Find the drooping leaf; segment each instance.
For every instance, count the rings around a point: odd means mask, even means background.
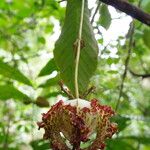
[[[74,80],[75,65],[76,51],[75,45],[74,45],[78,37],[79,26],[80,20],[81,7],[82,1],[80,0],[68,0],[66,14],[65,22],[60,36],[57,42],[56,43],[54,51],[54,57],[57,65],[60,71],[60,75],[64,82],[72,92],[73,93],[75,93]],[[92,27],[89,20],[89,11],[87,6],[87,2],[86,0],[85,6],[84,19],[83,24],[83,28],[82,39],[85,46],[81,50],[79,66],[79,80],[78,78],[79,88],[80,94],[84,92],[86,89],[89,83],[89,81],[91,77],[96,69],[97,64],[98,48],[97,43],[94,36]]]
[[[102,4],[100,8],[100,15],[99,24],[105,28],[106,30],[110,27],[111,21],[111,15],[108,9],[108,6],[104,4]]]
[[[27,101],[31,99],[28,97],[28,96],[17,89],[12,85],[0,85],[0,99],[2,100],[6,100],[11,98],[21,100],[23,100],[27,102]]]
[[[31,85],[31,83],[29,79],[25,76],[24,77],[23,73],[21,73],[18,69],[11,66],[5,63],[1,60],[0,61],[0,74],[4,76],[5,77],[16,80],[25,84],[30,85]]]
[[[50,59],[48,62],[43,68],[40,72],[38,76],[42,76],[49,75],[54,71],[57,70],[57,67],[56,67],[54,59]]]

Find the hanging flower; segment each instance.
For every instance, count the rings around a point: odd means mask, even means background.
[[[60,101],[51,107],[51,109],[45,114],[43,114],[42,120],[43,121],[38,123],[39,129],[44,127],[45,132],[44,137],[45,139],[49,139],[54,150],[70,150],[72,149],[77,150],[81,150],[80,146],[81,142],[86,142],[90,140],[91,135],[96,134],[96,136],[94,140],[90,146],[84,149],[85,150],[93,150],[104,149],[105,145],[105,141],[107,138],[111,138],[113,134],[117,132],[117,125],[114,123],[110,123],[110,119],[115,113],[112,109],[111,107],[104,105],[100,105],[98,101],[99,100],[94,99],[90,102],[85,100],[79,99],[80,100],[74,99],[76,100],[70,100],[66,102]]]

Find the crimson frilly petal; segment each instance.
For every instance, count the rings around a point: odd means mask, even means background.
[[[62,100],[58,102],[54,105],[51,108],[46,114],[43,114],[42,118],[42,122],[38,122],[37,125],[38,123],[39,128],[44,128],[45,132],[44,137],[46,139],[50,139],[52,147],[55,150],[69,150],[73,149],[71,147],[72,147],[76,150],[81,150],[80,147],[81,142],[87,142],[92,134],[96,132],[96,137],[90,146],[84,149],[85,150],[93,150],[104,149],[105,145],[105,141],[107,138],[111,138],[113,134],[117,133],[117,124],[113,123],[110,122],[110,119],[115,113],[110,106],[104,105],[99,104],[98,100],[96,99],[91,100],[91,102],[79,99],[80,103],[77,107],[76,102],[78,100],[73,100],[67,101],[67,103],[62,101]],[[70,146],[66,144],[66,140],[68,140],[70,144]],[[85,102],[85,106],[84,108],[84,104]]]

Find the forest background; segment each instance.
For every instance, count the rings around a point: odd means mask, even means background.
[[[64,21],[65,15],[66,2],[60,2],[53,0],[1,0],[0,3],[0,107],[0,149],[17,150],[44,150],[49,149],[49,145],[47,141],[43,141],[42,137],[43,131],[39,131],[36,122],[41,119],[41,114],[49,109],[50,106],[60,99],[67,99],[65,93],[62,92],[58,83],[60,79],[53,57],[53,53],[54,45],[60,34],[62,26]],[[95,98],[99,99],[102,104],[106,104],[111,106],[115,109],[117,106],[117,116],[113,119],[119,124],[119,131],[113,139],[107,141],[107,146],[106,150],[119,150],[123,148],[125,150],[150,150],[150,30],[149,26],[142,23],[106,4],[89,0],[89,7],[91,14],[91,18],[94,31],[99,47],[99,57],[97,70],[91,80],[91,85],[96,87],[95,91],[87,99]],[[150,0],[129,0],[130,4],[137,6],[146,12],[150,14]]]

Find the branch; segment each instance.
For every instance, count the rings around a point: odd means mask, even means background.
[[[124,0],[99,0],[102,2],[108,5],[110,5],[121,11],[134,18],[135,19],[136,19],[141,22],[149,26],[150,26],[150,14],[145,12],[139,8],[131,4]]]
[[[94,13],[91,20],[91,24],[93,24],[95,17],[98,11],[101,4],[101,2],[99,1]]]
[[[58,3],[60,3],[65,1],[67,0],[62,0],[58,1]]]
[[[74,97],[68,89],[64,87],[63,81],[61,81],[60,80],[59,85],[61,89],[61,91],[62,91],[67,95],[69,99],[74,99]]]
[[[86,91],[85,92],[81,97],[81,98],[85,99],[88,95],[94,92],[96,88],[97,87],[93,86],[91,87]]]
[[[133,46],[133,41],[134,43],[133,39],[134,31],[134,23],[133,22],[135,21],[132,21],[130,27],[129,31],[130,29],[131,31],[131,33],[129,41],[128,50],[127,56],[125,60],[125,67],[124,72],[122,76],[122,81],[121,82],[119,94],[116,106],[115,110],[117,111],[119,107],[120,103],[120,100],[122,96],[124,85],[124,81],[125,81],[128,69],[128,67],[129,63],[132,50]]]
[[[129,70],[132,75],[138,77],[146,78],[150,77],[150,74],[138,74],[134,72],[131,70]]]

